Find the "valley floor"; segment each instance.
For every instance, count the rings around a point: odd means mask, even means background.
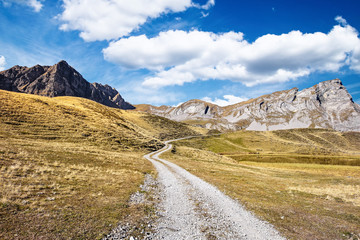
[[[239,202],[258,217],[270,223],[285,237],[289,239],[360,239],[360,174],[359,133],[343,133],[326,130],[302,129],[298,130],[267,132],[251,132],[247,131],[225,134],[218,136],[189,139],[174,143],[175,149],[171,152],[164,153],[162,157],[176,164],[209,183]]]

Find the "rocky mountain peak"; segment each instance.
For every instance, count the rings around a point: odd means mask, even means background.
[[[64,67],[69,68],[73,69],[72,68],[65,60],[61,60],[56,64],[54,66]]]
[[[43,66],[37,65],[30,68],[27,67],[15,66],[0,73],[0,89],[19,92],[34,94],[51,97],[62,96],[70,96],[81,97],[93,100],[105,105],[112,107],[124,109],[135,109],[132,105],[126,102],[116,90],[110,86],[97,83],[90,83],[82,77],[83,76],[66,62],[63,60],[52,66]]]
[[[352,98],[351,96],[343,85],[340,79],[336,79],[332,80],[326,81],[319,83],[316,87],[316,92],[318,95],[321,102],[321,103],[332,102],[342,102],[346,100],[353,102]]]
[[[192,100],[175,107],[161,108],[147,107],[148,112],[178,121],[190,122],[209,129],[215,129],[223,131],[244,129],[261,131],[297,128],[330,128],[342,131],[360,131],[360,106],[353,101],[351,96],[343,85],[340,79],[335,79],[319,83],[312,87],[299,91],[298,88],[276,92],[229,106],[223,107],[201,101]]]

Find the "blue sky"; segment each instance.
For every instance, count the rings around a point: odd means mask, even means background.
[[[0,0],[0,69],[10,68],[14,65],[32,66],[37,64],[52,65],[63,59],[80,72],[88,81],[108,84],[116,88],[126,100],[134,104],[145,103],[156,105],[174,105],[195,98],[226,105],[276,91],[297,87],[301,89],[314,85],[321,81],[340,78],[356,102],[360,104],[360,40],[358,32],[360,28],[360,0],[329,0],[325,1],[307,0],[267,0],[239,1],[221,0],[135,0],[129,1],[121,0]]]

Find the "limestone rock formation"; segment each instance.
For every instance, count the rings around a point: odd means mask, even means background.
[[[199,100],[192,100],[182,104],[177,107],[156,107],[148,105],[140,105],[138,109],[178,121],[183,121],[210,129],[225,130],[238,130],[242,129],[263,131],[268,130],[273,130],[299,128],[330,128],[341,131],[360,131],[360,106],[353,101],[351,96],[338,78],[333,80],[322,82],[310,88],[300,91],[296,88],[284,91],[280,91],[226,107],[222,107]]]
[[[37,65],[31,68],[19,66],[15,66],[7,70],[0,72],[0,89],[11,91],[33,94],[51,97],[62,96],[72,96],[86,98],[98,102],[107,106],[123,109],[135,109],[132,105],[126,102],[116,90],[110,86],[97,83],[90,83],[82,77],[82,75],[73,68],[65,61],[61,61],[53,66],[43,66]]]

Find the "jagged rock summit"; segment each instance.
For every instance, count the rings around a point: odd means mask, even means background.
[[[174,120],[181,121],[211,129],[216,129],[221,131],[246,129],[247,130],[257,130],[261,131],[300,128],[329,128],[341,131],[360,131],[360,106],[354,102],[351,96],[338,78],[320,83],[310,88],[299,91],[299,89],[295,88],[289,90],[277,92],[226,107],[222,107],[199,100],[191,100],[176,107],[165,107],[167,106],[156,107],[148,105],[141,105],[137,106],[138,109]]]
[[[82,77],[82,75],[69,65],[66,61],[63,60],[52,66],[42,66],[38,65],[29,68],[17,65],[7,70],[0,72],[0,89],[11,91],[34,94],[51,97],[62,96],[72,96],[86,98],[100,103],[107,106],[123,109],[135,109],[132,105],[126,102],[116,90],[108,85],[104,85],[97,83],[90,83]]]

